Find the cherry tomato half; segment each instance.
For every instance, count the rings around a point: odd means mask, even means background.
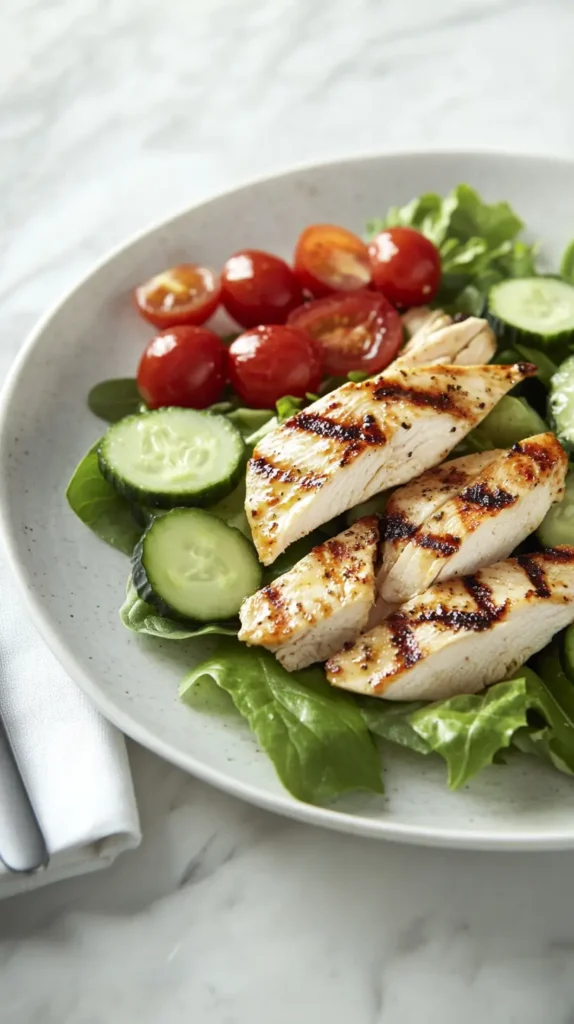
[[[138,368],[137,381],[139,391],[147,405],[153,409],[165,406],[178,406],[202,409],[219,400],[225,384],[227,352],[219,337],[209,329],[187,325],[182,325],[160,333],[150,342],[142,357]]]
[[[372,268],[373,284],[376,290],[381,292],[393,303],[404,308],[426,304],[434,298],[441,280],[441,260],[439,251],[433,243],[419,232],[408,227],[392,227],[378,234],[369,244],[369,252]]]
[[[262,251],[245,249],[235,254],[226,261],[222,273],[222,301],[228,313],[242,326],[251,327],[263,324],[284,323],[289,313],[304,301],[302,289],[293,271],[284,260]]]
[[[308,392],[316,392],[321,380],[321,366],[319,356],[310,338],[300,330],[288,326],[270,325],[256,327],[239,336],[229,347],[229,378],[233,387],[245,402],[254,408],[270,408],[283,395],[302,397]]]
[[[178,325],[201,325],[213,314],[220,301],[221,285],[218,276],[208,268],[192,264],[181,264],[157,275],[135,289],[134,296],[137,308],[144,319],[160,329]]]
[[[340,293],[308,303],[292,313],[288,321],[288,326],[296,327],[308,334],[321,352],[324,373],[336,375],[345,375],[352,370],[361,370],[369,374],[378,372],[388,365],[396,355],[402,343],[402,326],[399,314],[382,295],[367,291],[359,293]]]
[[[336,291],[351,291],[367,287],[371,280],[371,270],[368,250],[360,238],[344,228],[333,225],[317,224],[306,228],[300,236],[295,249],[294,264],[295,272],[303,287],[317,297],[322,297]]]

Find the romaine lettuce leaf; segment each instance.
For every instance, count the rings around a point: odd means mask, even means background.
[[[120,617],[124,625],[130,630],[137,633],[150,635],[166,640],[185,640],[196,637],[214,634],[232,636],[237,635],[239,624],[221,622],[209,623],[180,622],[165,616],[160,615],[154,607],[141,599],[138,595],[130,575],[128,581],[125,600],[120,610]]]
[[[311,803],[329,802],[347,791],[361,789],[379,793],[383,790],[379,755],[358,707],[351,697],[330,688],[321,669],[313,668],[294,673],[287,672],[270,653],[260,649],[246,647],[237,641],[227,640],[221,642],[215,655],[194,668],[183,681],[179,690],[182,701],[193,706],[195,686],[201,685],[202,690],[209,679],[230,694],[237,709],[247,720],[259,743],[273,763],[279,777],[286,789],[299,799]]]

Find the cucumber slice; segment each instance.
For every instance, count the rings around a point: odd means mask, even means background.
[[[245,460],[245,445],[237,428],[224,416],[210,415],[192,409],[166,408],[139,415],[129,416],[110,427],[100,443],[98,453],[100,471],[117,491],[131,501],[154,507],[194,506],[212,503],[233,490],[242,474]]]
[[[201,509],[176,508],[153,520],[136,546],[133,556],[133,581],[140,598],[156,607],[162,615],[205,622],[229,619],[237,614],[244,599],[256,591],[261,583],[262,570],[253,547],[240,531],[229,526],[216,516]]]
[[[538,345],[561,346],[574,336],[574,286],[558,278],[549,277],[507,279],[491,288],[488,300],[488,317],[499,340],[511,344],[522,341]]]
[[[550,380],[550,391],[548,401],[548,407],[550,422],[558,438],[565,449],[569,452],[574,451],[574,356],[571,356],[562,363]]]
[[[574,545],[574,470],[570,470],[567,475],[565,483],[565,495],[562,502],[552,505],[537,530],[537,536],[544,547],[554,547],[560,545]]]

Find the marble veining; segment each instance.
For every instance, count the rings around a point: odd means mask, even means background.
[[[301,0],[170,0],[4,0],[0,10],[0,238],[0,374],[2,378],[36,317],[113,245],[153,221],[241,180],[298,163],[371,150],[435,147],[499,148],[574,156],[573,71],[574,6],[570,0],[369,0],[309,4]],[[571,908],[572,854],[486,855],[400,847],[314,830],[243,805],[130,746],[145,836],[141,849],[120,859],[111,869],[0,904],[0,1019],[3,1024],[180,1024],[294,1024],[328,1020],[331,1024],[460,1023],[574,1024],[574,920]]]

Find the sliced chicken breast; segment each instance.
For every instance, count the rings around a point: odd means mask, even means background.
[[[496,349],[496,338],[487,321],[481,318],[469,317],[459,322],[444,322],[445,314],[425,321],[403,348],[393,366],[429,365],[433,364],[472,365],[487,363],[494,356]]]
[[[263,646],[274,653],[286,669],[292,671],[326,659],[345,643],[356,638],[366,625],[375,600],[375,579],[379,542],[378,520],[372,515],[357,521],[346,531],[316,547],[289,571],[244,601],[240,612],[241,628],[239,639],[249,644]]]
[[[428,333],[440,327],[447,326],[453,323],[453,317],[447,313],[440,309],[432,309],[427,306],[418,306],[406,311],[401,317],[403,327],[406,335],[409,340],[413,338],[418,332],[424,332]]]
[[[265,436],[256,447],[246,470],[246,512],[257,551],[263,564],[269,564],[293,542],[340,513],[384,490],[404,483],[441,461],[517,382],[537,372],[533,364],[521,363],[510,366],[491,365],[390,368],[382,374],[360,384],[349,383],[319,400]]]
[[[327,662],[326,671],[330,684],[348,690],[392,700],[438,700],[462,693],[474,693],[486,686],[512,676],[529,657],[546,645],[554,634],[574,621],[574,547],[560,547],[503,561],[473,574],[436,585],[400,607],[381,625],[367,633]]]
[[[526,439],[510,450],[499,450],[467,456],[427,472],[415,481],[395,491],[389,498],[383,523],[383,560],[377,583],[381,598],[386,602],[402,603],[437,582],[470,572],[506,557],[538,526],[553,503],[562,499],[567,468],[567,456],[553,433],[544,433]]]

